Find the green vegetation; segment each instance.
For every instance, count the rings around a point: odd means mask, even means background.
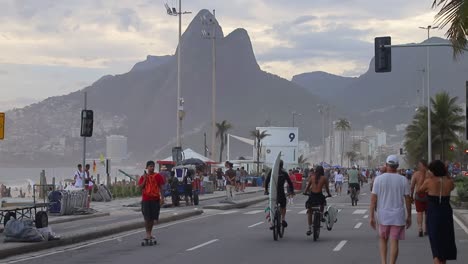
[[[262,131],[261,134],[259,130],[255,130],[250,132],[251,136],[254,137],[255,141],[255,146],[257,154],[256,162],[257,166],[257,174],[255,175],[259,176],[260,174],[260,158],[262,146],[260,141],[268,136],[270,136],[270,134],[267,134],[267,131]]]

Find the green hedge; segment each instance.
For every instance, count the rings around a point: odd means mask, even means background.
[[[141,196],[141,192],[136,185],[131,184],[125,185],[117,184],[111,186],[110,190],[113,195],[114,198],[121,198],[136,197]]]
[[[464,202],[468,201],[468,177],[457,177],[455,180],[455,185],[457,189],[457,194],[459,198],[459,200]]]

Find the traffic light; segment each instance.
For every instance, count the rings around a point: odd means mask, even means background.
[[[378,37],[376,38],[375,39],[375,72],[380,73],[387,72],[391,72],[392,67],[391,58],[391,47],[383,47],[386,45],[391,45],[391,37]]]
[[[93,111],[91,110],[82,110],[81,117],[81,137],[92,137],[93,129]]]

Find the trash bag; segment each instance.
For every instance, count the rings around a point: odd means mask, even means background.
[[[40,242],[45,240],[43,235],[38,231],[34,225],[34,222],[30,219],[24,219],[20,220],[12,219],[6,224],[4,231],[5,238],[3,242]]]
[[[57,234],[53,232],[50,226],[49,227],[41,228],[37,229],[42,235],[46,241],[58,240],[61,238]]]

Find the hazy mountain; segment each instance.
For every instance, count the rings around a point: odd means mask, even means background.
[[[308,89],[311,93],[320,94],[323,98],[344,110],[351,115],[356,115],[358,124],[364,120],[369,123],[392,130],[395,124],[407,122],[412,118],[415,109],[421,101],[421,90],[426,77],[422,70],[426,68],[426,48],[419,48],[392,48],[392,63],[393,69],[391,73],[375,73],[374,66],[374,60],[371,60],[369,70],[358,78],[346,78],[329,74],[319,73],[307,73],[294,76],[293,81]],[[464,101],[465,93],[465,83],[468,79],[468,53],[454,61],[451,47],[430,47],[430,79],[431,95],[441,91],[447,91],[453,96],[458,96],[460,103]],[[448,41],[440,38],[432,38],[422,43],[448,43]]]
[[[132,70],[122,75],[106,76],[84,89],[88,94],[88,108],[95,110],[95,135],[90,139],[88,156],[96,157],[105,150],[105,136],[112,134],[122,134],[128,136],[129,151],[133,154],[133,159],[142,160],[150,158],[164,158],[175,144],[177,69],[177,56],[148,56],[147,60],[136,64]],[[318,113],[309,107],[320,102],[304,88],[289,81],[261,70],[256,61],[248,33],[243,29],[236,29],[225,37],[220,26],[216,28],[217,58],[217,121],[227,120],[234,125],[232,133],[242,136],[248,136],[250,131],[267,123],[279,126],[287,126],[291,124],[292,112],[297,111],[305,115],[295,123],[301,127],[300,140],[310,140],[320,142],[321,130],[312,126],[312,121],[319,120]],[[68,161],[79,158],[81,147],[81,139],[79,135],[79,121],[83,92],[79,91],[71,94],[47,99],[39,103],[7,113],[9,125],[6,130],[9,136],[2,146],[3,156],[7,155],[9,160],[58,160]],[[201,37],[202,24],[201,16],[213,16],[206,10],[202,10],[193,20],[183,35],[182,46],[182,96],[185,100],[186,117],[183,123],[183,145],[203,153],[203,132],[207,133],[209,144],[211,112],[211,42]],[[240,143],[233,146],[233,156],[251,154],[253,149]]]

